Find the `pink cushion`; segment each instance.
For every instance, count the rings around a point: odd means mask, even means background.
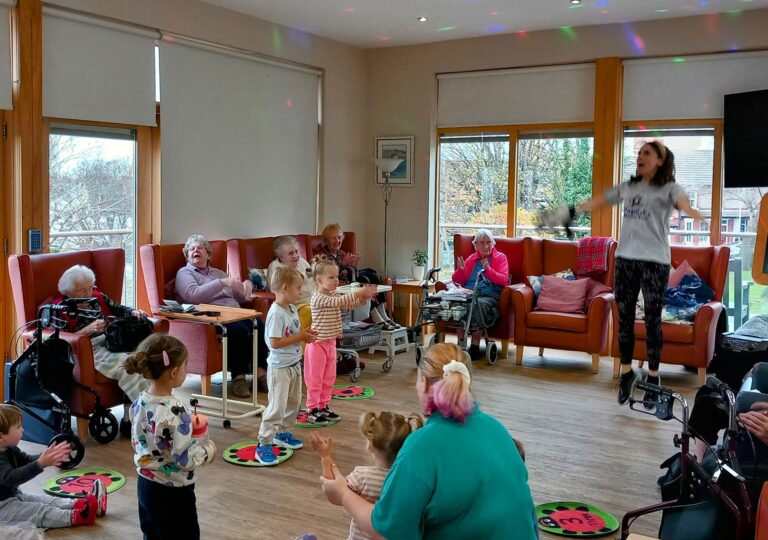
[[[585,279],[573,280],[568,280],[552,276],[543,275],[541,290],[537,302],[537,309],[545,311],[551,311],[567,313],[583,312],[584,308],[589,280]]]
[[[667,287],[669,288],[678,286],[682,280],[684,276],[689,275],[698,275],[695,271],[690,265],[686,259],[676,268],[672,271],[669,278]]]
[[[589,282],[588,284],[584,307],[584,311],[587,312],[589,311],[589,307],[594,297],[600,294],[605,293],[610,293],[613,291],[612,288],[600,282],[590,278],[585,278]]]

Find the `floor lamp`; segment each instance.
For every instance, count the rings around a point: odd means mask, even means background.
[[[392,193],[392,186],[389,180],[391,173],[405,160],[394,158],[377,158],[373,160],[384,181],[382,185],[382,191],[381,195],[384,202],[384,277],[389,277],[387,263],[387,240],[388,218],[388,209],[389,203]]]

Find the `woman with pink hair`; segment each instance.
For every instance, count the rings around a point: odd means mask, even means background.
[[[499,421],[480,410],[471,393],[470,359],[456,344],[443,343],[432,346],[426,352],[419,366],[416,387],[423,414],[429,418],[424,427],[408,435],[385,481],[379,501],[371,503],[351,490],[337,467],[333,466],[333,479],[322,478],[324,493],[331,503],[344,507],[362,531],[372,538],[416,539],[421,538],[509,538],[528,540],[537,538],[533,502],[527,482],[527,471],[511,435]]]

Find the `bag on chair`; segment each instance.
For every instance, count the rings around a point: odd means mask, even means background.
[[[112,352],[131,352],[135,350],[139,343],[151,334],[154,329],[154,325],[149,319],[132,316],[112,320],[105,330],[105,334],[106,338],[105,343],[107,349]]]

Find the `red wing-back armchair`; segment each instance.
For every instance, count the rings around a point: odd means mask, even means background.
[[[673,265],[677,266],[687,259],[700,278],[712,288],[715,294],[712,301],[703,305],[696,314],[693,325],[662,323],[663,343],[661,363],[674,364],[698,368],[698,383],[704,384],[706,377],[706,370],[714,355],[717,323],[723,308],[721,303],[727,275],[730,249],[725,246],[692,247],[688,246],[671,246],[671,257]],[[647,356],[645,324],[643,320],[636,320],[634,325],[635,341],[633,359],[639,359],[641,368]],[[614,377],[617,377],[620,366],[620,354],[618,344],[618,330],[614,334],[611,353],[614,358]],[[614,328],[618,329],[618,310],[614,310]]]
[[[39,306],[59,296],[58,282],[63,272],[75,265],[85,265],[95,273],[97,288],[116,301],[122,298],[125,257],[123,249],[110,248],[97,250],[31,255],[25,254],[11,255],[8,260],[9,272],[18,323],[23,324],[36,319]],[[76,362],[74,373],[75,380],[96,390],[100,394],[101,405],[107,408],[122,404],[123,394],[116,381],[101,374],[94,368],[92,343],[89,337],[61,331],[59,336],[71,346]],[[78,416],[78,435],[85,441],[88,436],[88,422],[86,418],[95,411],[95,398],[90,392],[76,388],[69,403],[72,412]],[[153,320],[156,331],[167,331],[167,321]],[[32,333],[24,333],[24,339],[29,343],[32,339]]]
[[[509,285],[502,290],[499,299],[499,319],[488,331],[490,337],[501,341],[502,345],[500,355],[507,358],[509,343],[514,335],[514,320],[512,308],[512,288],[524,280],[523,257],[523,238],[495,237],[495,248],[500,252],[506,255],[508,261]],[[454,258],[462,257],[466,258],[476,251],[473,243],[474,235],[456,233],[454,237]],[[438,282],[436,289],[439,290],[445,286]]]
[[[592,372],[597,373],[601,354],[608,346],[610,312],[614,298],[612,293],[606,292],[595,295],[586,313],[562,313],[534,309],[534,292],[525,279],[525,286],[515,288],[512,292],[512,302],[514,307],[515,325],[516,364],[522,365],[524,346],[538,346],[540,355],[545,348],[586,352],[592,356]],[[533,238],[528,236],[524,240],[525,275],[550,275],[570,268],[575,271],[577,267],[577,242]],[[608,247],[607,272],[592,278],[613,289],[614,276],[614,257],[616,244],[613,240]]]
[[[218,335],[215,326],[191,322],[171,320],[169,334],[176,337],[185,344],[189,353],[187,372],[201,375],[202,394],[209,395],[211,375],[222,370],[222,336]],[[177,271],[188,263],[183,254],[184,244],[147,244],[140,247],[141,266],[148,299],[151,309],[155,309],[162,304],[163,299],[175,299],[175,279]],[[210,241],[213,252],[210,258],[210,266],[223,270],[227,268],[227,258],[226,242],[221,240]]]

